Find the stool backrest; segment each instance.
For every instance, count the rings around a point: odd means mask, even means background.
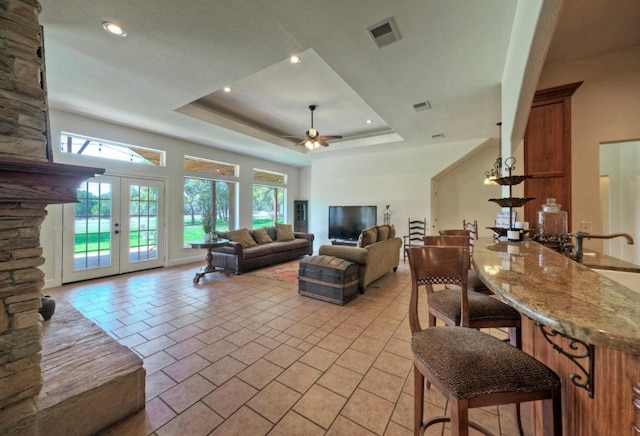
[[[456,246],[469,247],[470,243],[469,238],[465,235],[457,236],[459,235],[431,235],[425,236],[423,238],[424,245],[441,246]]]
[[[461,289],[461,302],[462,318],[461,325],[468,326],[469,319],[468,310],[468,298],[467,294],[469,261],[470,257],[468,246],[446,246],[426,245],[408,248],[407,252],[409,260],[412,285],[409,313],[410,326],[412,334],[422,330],[419,319],[419,293],[421,285],[426,288],[427,295],[434,292],[433,285],[437,284],[448,285],[458,285]]]

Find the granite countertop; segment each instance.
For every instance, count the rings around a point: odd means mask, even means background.
[[[640,294],[593,271],[589,268],[533,241],[515,242],[495,242],[490,238],[480,238],[475,244],[473,252],[473,263],[481,278],[494,293],[502,297],[505,302],[518,310],[524,315],[561,333],[590,344],[616,349],[640,356]]]
[[[603,254],[592,252],[586,252],[581,262],[586,266],[590,268],[609,270],[628,272],[640,273],[640,266],[620,259]]]

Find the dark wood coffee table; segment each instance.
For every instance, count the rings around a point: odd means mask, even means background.
[[[206,259],[207,263],[206,266],[201,269],[201,271],[196,273],[194,278],[193,283],[197,284],[202,277],[206,274],[216,272],[222,273],[228,278],[230,274],[229,271],[224,268],[220,268],[213,265],[212,262],[213,259],[212,250],[214,248],[225,246],[229,241],[226,239],[216,239],[218,240],[207,242],[189,242],[192,248],[197,249],[206,249],[207,251]]]

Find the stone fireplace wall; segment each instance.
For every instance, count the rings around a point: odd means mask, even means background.
[[[42,385],[40,365],[41,337],[41,326],[38,314],[41,291],[44,281],[44,274],[37,268],[44,263],[39,242],[39,229],[46,215],[45,204],[17,203],[0,203],[0,410],[34,396],[39,392]]]
[[[39,318],[41,290],[44,284],[44,274],[37,268],[44,263],[40,246],[40,227],[45,218],[47,204],[75,202],[78,183],[104,171],[100,169],[55,164],[49,161],[47,142],[47,107],[42,36],[39,20],[40,4],[35,0],[0,0],[0,425],[9,421],[8,417],[23,416],[34,412],[34,404],[32,398],[38,394],[42,386],[41,366],[42,328]]]

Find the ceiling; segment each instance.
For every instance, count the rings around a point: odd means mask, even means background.
[[[218,148],[296,166],[309,165],[311,155],[291,137],[302,136],[310,128],[309,104],[317,105],[313,125],[323,135],[340,135],[345,138],[320,151],[333,152],[355,147],[416,147],[496,136],[500,112],[500,83],[517,2],[512,0],[404,0],[398,3],[387,0],[318,0],[311,2],[280,0],[259,3],[254,0],[110,0],[42,0],[41,22],[44,26],[49,104],[54,108]],[[546,61],[560,62],[597,53],[640,45],[640,3],[636,0],[567,0]],[[378,49],[367,29],[391,17],[395,22],[401,39]],[[127,37],[116,37],[102,30],[102,22],[109,20],[122,24],[128,32]],[[427,110],[415,111],[414,104],[427,102]],[[288,58],[296,53],[302,62],[292,65]]]

